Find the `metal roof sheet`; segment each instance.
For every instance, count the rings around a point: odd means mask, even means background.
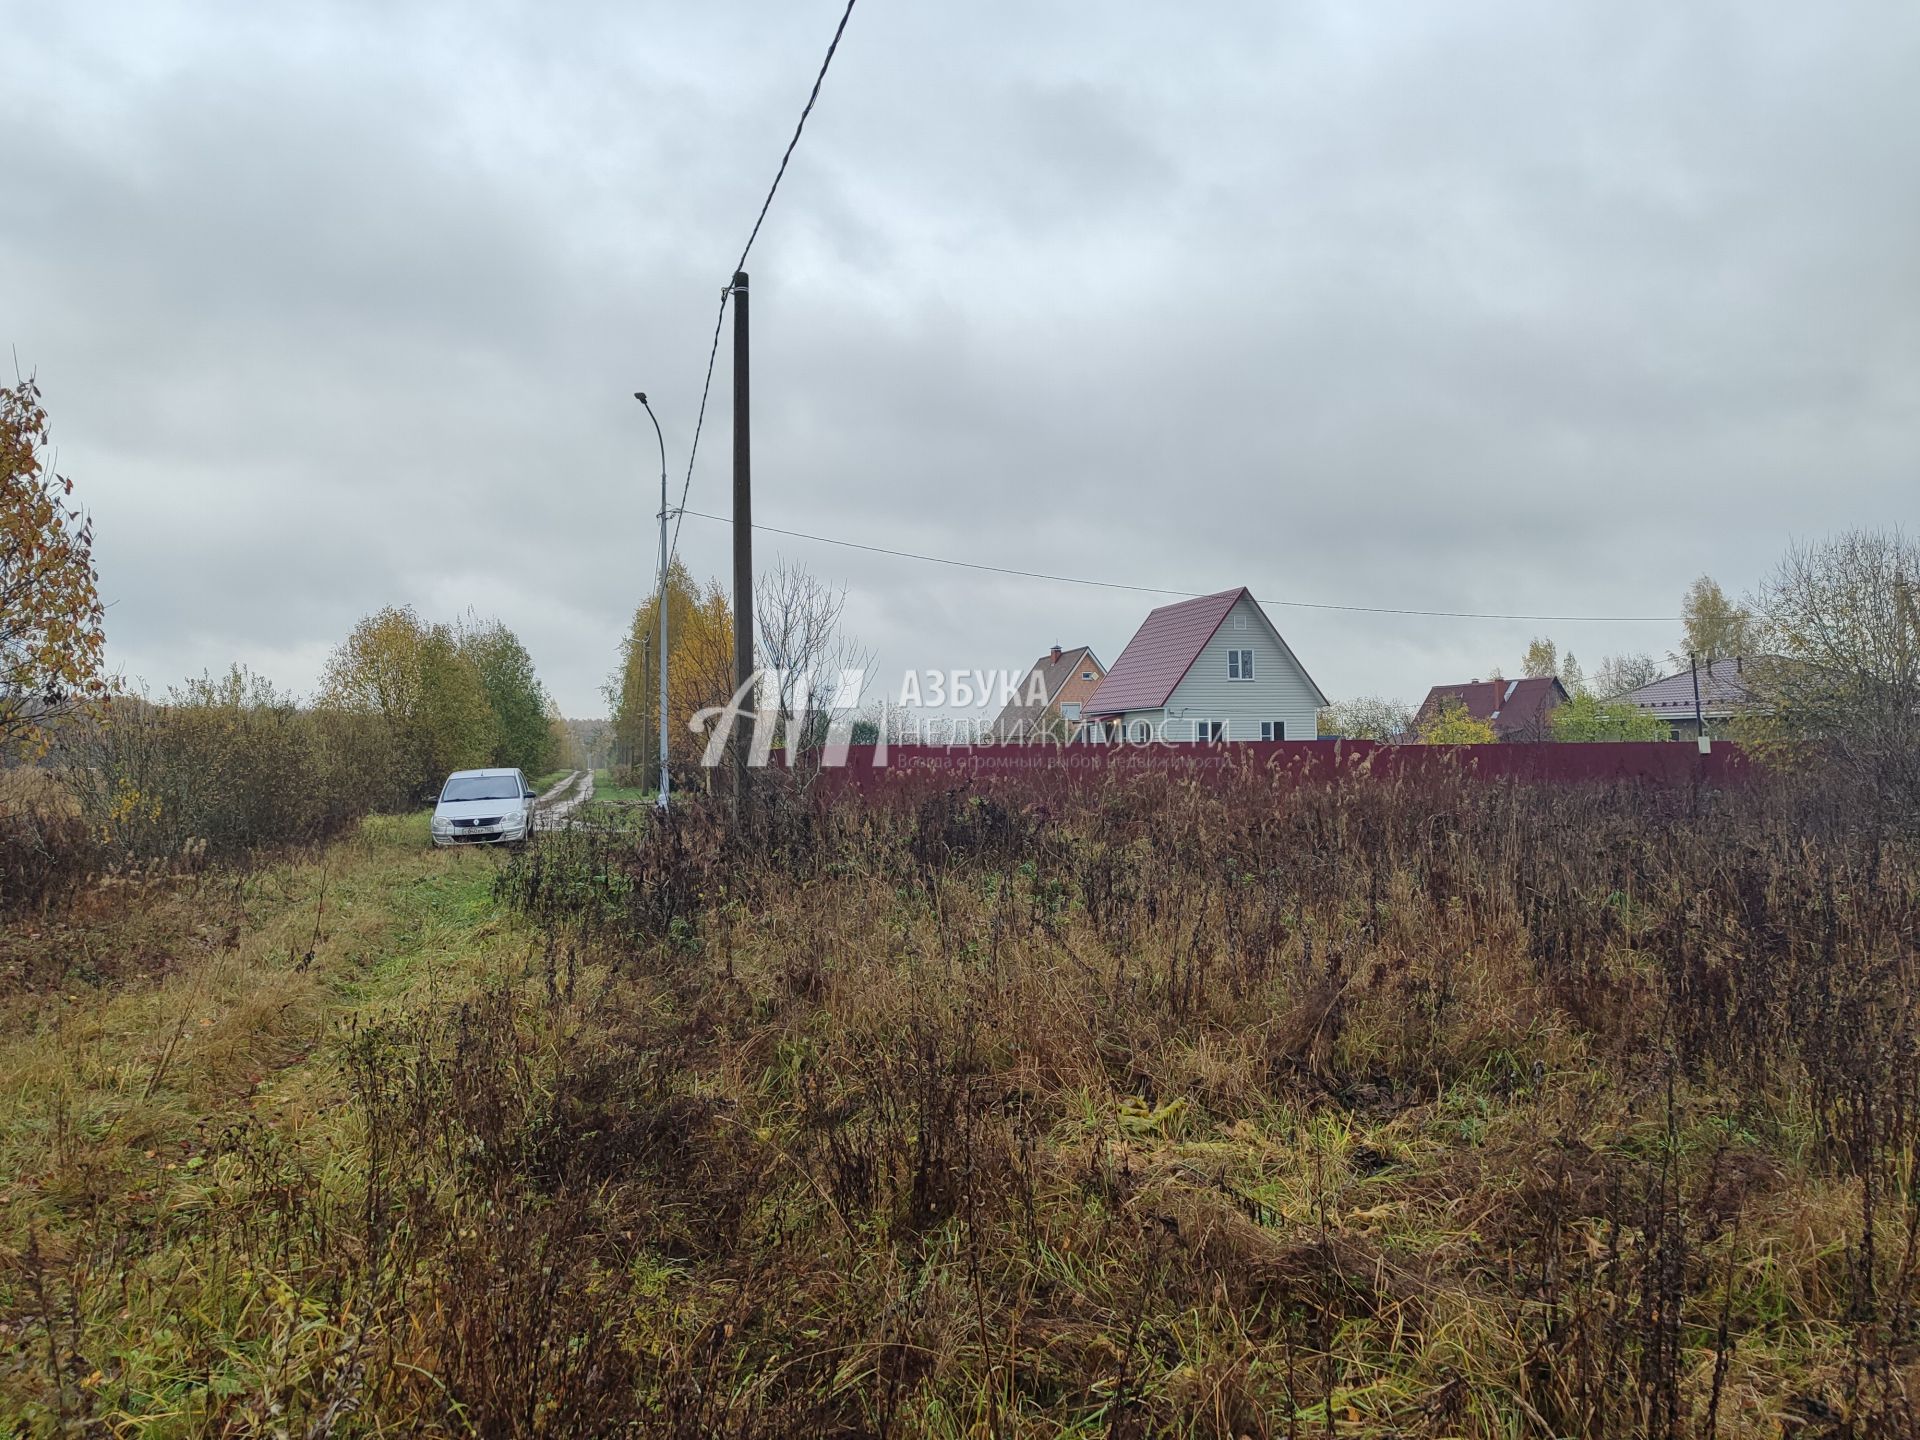
[[[1245,586],[1153,609],[1127,645],[1083,709],[1086,715],[1106,715],[1162,707],[1240,597],[1249,594]]]
[[[1756,702],[1744,676],[1745,658],[1715,659],[1699,669],[1699,697],[1702,710],[1722,714],[1751,706]],[[1693,672],[1686,669],[1615,697],[1616,701],[1661,714],[1692,715],[1694,708]]]
[[[1489,723],[1502,738],[1545,727],[1546,712],[1569,697],[1557,677],[1548,676],[1439,685],[1432,687],[1417,713],[1416,724],[1423,722],[1446,700],[1457,701],[1470,717]]]

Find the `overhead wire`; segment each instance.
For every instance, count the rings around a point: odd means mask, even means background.
[[[899,558],[1021,578],[1180,598],[1194,598],[1204,593],[1021,569],[906,551],[755,522],[753,530]],[[1676,623],[1672,616],[1539,615],[1363,605],[1279,599],[1260,602],[1288,608],[1415,617],[1539,622]],[[788,144],[734,268],[734,274],[742,272],[813,110],[857,0],[847,0]],[[676,555],[681,525],[687,515],[730,525],[729,518],[688,509],[687,504],[727,307],[733,291],[731,276],[727,288],[723,288],[711,342],[679,506],[674,510],[674,528],[666,562],[669,568]],[[663,593],[666,577],[664,569],[657,579]]]
[[[762,205],[733,270],[734,275],[741,272],[762,227],[809,118],[819,98],[824,80],[846,29],[856,0],[847,0],[809,93]],[[723,290],[709,354],[681,499],[667,561],[669,568],[676,553],[681,519],[684,515],[709,396],[710,387],[728,300],[732,293],[732,276]],[[664,571],[658,581],[664,587]]]
[[[1022,578],[1182,598],[1197,598],[1206,593],[1030,570],[914,552],[754,522],[753,530],[888,556]],[[1677,623],[1676,616],[1654,616],[1530,614],[1376,606],[1257,597],[1262,604],[1291,608],[1418,617],[1542,622]],[[726,517],[683,508],[681,514],[725,524],[733,523]]]
[[[855,0],[848,0],[825,54],[808,98],[802,110],[761,209],[734,269],[736,273],[742,270],[798,143],[805,125],[819,97],[823,82],[848,23]]]

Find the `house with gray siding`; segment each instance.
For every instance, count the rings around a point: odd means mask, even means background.
[[[1727,734],[1736,716],[1759,712],[1766,708],[1751,689],[1744,656],[1721,659],[1712,659],[1612,698],[1615,703],[1631,705],[1666,722],[1673,739],[1696,739],[1704,731],[1710,736]]]
[[[1329,702],[1248,590],[1243,587],[1158,608],[1149,615],[1084,706],[1084,717],[1103,726],[1106,739],[1142,742],[1309,740],[1317,735],[1317,712]]]

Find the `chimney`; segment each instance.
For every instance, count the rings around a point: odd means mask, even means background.
[[[1060,646],[1056,644],[1051,648],[1051,661],[1057,664],[1060,660],[1062,655],[1062,651]]]

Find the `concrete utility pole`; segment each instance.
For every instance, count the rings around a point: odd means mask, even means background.
[[[659,640],[659,778],[657,804],[664,809],[669,802],[668,695],[668,542],[667,538],[668,496],[667,469],[663,438],[657,420],[644,392],[635,392],[635,397],[645,408],[656,432],[661,464],[661,501],[659,515],[659,589],[656,602],[658,614]]]
[[[733,580],[734,690],[740,695],[754,674],[750,416],[749,396],[748,274],[739,270],[733,275],[734,333]],[[733,810],[736,823],[747,814],[750,786],[748,760],[754,736],[755,718],[745,707],[735,716],[733,740]],[[746,706],[757,705],[757,697],[748,692],[742,697]]]

